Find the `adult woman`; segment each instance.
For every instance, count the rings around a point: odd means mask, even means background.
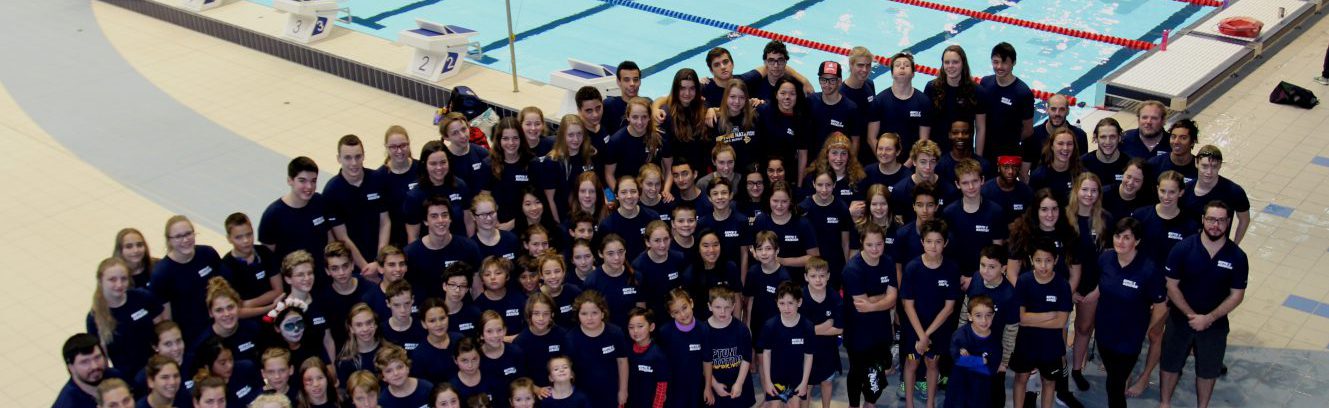
[[[468,183],[454,174],[450,164],[451,157],[441,142],[431,141],[422,147],[421,158],[425,163],[425,171],[421,173],[418,184],[408,192],[403,205],[403,210],[406,226],[407,242],[414,242],[422,236],[421,227],[425,220],[425,209],[423,205],[428,198],[434,196],[441,196],[448,199],[451,214],[463,214],[463,223],[451,223],[452,234],[467,236],[473,235],[474,225],[473,215],[465,209],[470,207],[470,202],[474,194]]]
[[[696,71],[690,68],[682,68],[673,77],[665,118],[660,129],[666,142],[670,144],[675,156],[682,156],[695,166],[702,166],[714,145],[714,138],[708,137],[705,122],[705,105],[701,100],[699,91],[700,83]],[[537,377],[537,382],[542,380]]]
[[[647,98],[638,97],[627,100],[627,125],[611,136],[606,146],[604,179],[609,188],[615,188],[619,177],[631,175],[635,176],[643,164],[652,163],[668,168],[672,166],[672,153],[650,117],[650,102]],[[662,194],[668,202],[673,200],[669,191],[671,184],[670,178],[666,176]]]
[[[722,176],[713,180],[708,186],[705,191],[710,202],[712,211],[708,214],[701,214],[696,225],[701,230],[709,230],[716,231],[722,248],[722,254],[726,260],[735,260],[741,274],[746,273],[748,260],[746,255],[748,251],[746,240],[749,233],[748,229],[749,225],[748,216],[732,206],[735,187],[731,179]],[[738,285],[733,288],[736,292],[742,285]],[[706,298],[699,294],[698,299]]]
[[[816,240],[816,235],[809,222],[795,213],[791,202],[793,197],[790,186],[783,182],[773,182],[768,197],[769,213],[757,216],[753,224],[753,231],[774,231],[779,238],[778,263],[789,270],[789,274],[797,280],[802,278],[802,268],[810,257],[820,255]]]
[[[802,87],[798,81],[786,76],[776,81],[774,103],[764,104],[757,108],[759,131],[763,148],[761,157],[778,157],[787,169],[793,170],[792,166],[807,162],[807,150],[818,150],[821,146],[810,146],[816,142],[812,140],[813,136],[807,125],[810,121],[809,103]],[[798,160],[799,155],[797,149],[802,151],[803,160]]]
[[[1105,210],[1113,214],[1128,215],[1141,208],[1148,207],[1158,202],[1158,198],[1147,186],[1151,184],[1145,177],[1147,165],[1144,159],[1129,159],[1121,173],[1121,180],[1115,184],[1105,186],[1103,194],[1103,206]]]
[[[758,162],[763,155],[764,151],[759,143],[761,139],[758,120],[757,110],[749,98],[748,88],[743,81],[730,81],[724,88],[723,104],[716,115],[717,122],[711,131],[711,135],[717,144],[729,145],[735,151],[735,165],[739,168],[746,168],[749,164]]]
[[[165,258],[155,264],[149,288],[157,299],[165,304],[164,314],[167,318],[179,322],[182,334],[189,339],[197,339],[203,332],[208,321],[207,306],[198,300],[206,297],[208,282],[212,277],[229,277],[229,271],[224,267],[216,250],[206,245],[195,245],[195,230],[191,221],[183,215],[176,215],[166,220],[165,235],[169,250]]]
[[[1085,171],[1090,172],[1098,176],[1103,183],[1104,189],[1115,186],[1123,181],[1124,172],[1131,160],[1123,155],[1119,150],[1122,130],[1120,124],[1114,119],[1109,117],[1099,121],[1094,128],[1094,137],[1097,147],[1095,151],[1087,153],[1080,158]]]
[[[1069,128],[1063,127],[1055,130],[1043,150],[1043,164],[1031,172],[1029,186],[1035,190],[1046,188],[1050,189],[1058,201],[1065,202],[1072,188],[1073,179],[1082,171],[1079,156],[1075,156],[1075,135]]]
[[[1020,273],[1027,267],[1025,260],[1030,258],[1035,244],[1041,240],[1053,241],[1056,252],[1057,263],[1054,268],[1057,276],[1069,282],[1071,277],[1075,277],[1077,281],[1080,274],[1080,261],[1071,257],[1074,253],[1070,249],[1077,236],[1060,208],[1059,201],[1055,199],[1049,189],[1040,189],[1035,194],[1033,204],[1024,214],[1011,225],[1011,234],[1008,242],[1011,252],[1006,269],[1007,279],[1012,282],[1018,282]]]
[[[495,125],[492,133],[498,144],[498,148],[491,151],[489,160],[491,169],[490,179],[480,191],[490,193],[497,204],[497,221],[506,226],[510,226],[518,215],[521,192],[525,186],[534,184],[532,178],[539,170],[531,168],[534,157],[531,146],[527,144],[527,139],[520,134],[522,124],[518,123],[516,117],[507,117],[502,119]]]
[[[124,262],[129,272],[134,288],[147,288],[151,277],[151,273],[158,259],[151,256],[142,233],[134,228],[124,228],[117,232],[112,257],[119,259]]]
[[[557,207],[553,215],[555,220],[565,220],[572,209],[573,195],[579,184],[579,177],[585,172],[594,172],[599,168],[595,156],[597,151],[585,138],[586,125],[579,116],[571,114],[562,118],[553,149],[541,159],[545,167],[538,178],[540,187],[544,190],[546,203]]]
[[[976,151],[982,151],[985,142],[986,112],[978,95],[978,88],[973,80],[966,52],[959,44],[952,44],[942,51],[942,75],[927,83],[923,91],[932,102],[934,113],[931,129],[949,129],[954,122],[961,121],[977,124],[977,128],[974,139],[977,143]],[[951,150],[949,144],[941,143],[944,152]]]
[[[131,288],[129,267],[120,258],[110,257],[100,262],[96,272],[97,284],[92,299],[92,307],[86,318],[87,332],[98,338],[107,355],[116,368],[125,373],[136,373],[142,368],[152,354],[151,345],[148,340],[151,336],[155,322],[163,320],[161,304],[145,289]]]
[[[389,242],[400,248],[408,243],[406,235],[403,207],[408,192],[416,186],[424,170],[422,163],[412,157],[410,139],[406,128],[394,124],[385,131],[384,144],[386,155],[383,165],[375,171],[380,179],[384,181],[383,199],[392,223],[392,227]]]
[[[1097,308],[1098,299],[1094,290],[1098,284],[1099,266],[1097,262],[1093,262],[1101,252],[1108,228],[1114,223],[1114,215],[1103,210],[1101,196],[1101,185],[1098,176],[1085,171],[1076,177],[1070,199],[1063,216],[1070,222],[1071,229],[1077,234],[1078,238],[1072,249],[1075,253],[1074,258],[1091,262],[1082,262],[1080,277],[1072,277],[1070,283],[1076,311],[1074,322],[1076,332],[1073,348],[1072,376],[1078,388],[1083,391],[1088,389],[1088,384],[1081,372],[1088,353],[1089,341],[1094,331],[1094,318]]]
[[[1168,255],[1175,244],[1185,238],[1196,233],[1201,225],[1193,218],[1184,216],[1180,203],[1184,199],[1185,189],[1184,178],[1179,172],[1169,171],[1158,175],[1157,190],[1158,203],[1150,207],[1139,208],[1131,216],[1141,223],[1141,234],[1135,235],[1136,239],[1144,243],[1143,254],[1151,259],[1156,266],[1165,264]]]
[[[1100,283],[1095,291],[1099,298],[1100,309],[1097,316],[1098,325],[1103,329],[1097,335],[1098,350],[1107,373],[1107,390],[1109,406],[1113,408],[1125,407],[1127,379],[1136,364],[1147,329],[1161,323],[1166,313],[1166,288],[1162,271],[1144,254],[1137,252],[1140,242],[1138,238],[1143,232],[1142,226],[1134,218],[1126,217],[1116,223],[1112,240],[1113,249],[1104,252],[1098,261],[1102,271]]]

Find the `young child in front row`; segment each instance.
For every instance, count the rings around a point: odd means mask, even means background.
[[[530,378],[522,377],[511,382],[508,392],[509,397],[508,401],[511,408],[534,408],[537,397],[537,391],[534,383]]]
[[[652,334],[655,330],[654,313],[650,308],[636,307],[629,313],[628,334],[633,343],[631,351],[628,355],[629,367],[629,387],[627,407],[658,408],[663,407],[667,395],[670,376],[667,358],[660,346],[653,341]]]
[[[541,408],[590,408],[590,401],[581,391],[575,388],[573,384],[575,378],[570,357],[560,355],[549,360],[547,364],[547,369],[551,385],[549,397],[540,401]]]
[[[1005,400],[1005,376],[1019,328],[1019,304],[1015,297],[1015,287],[1005,278],[1004,269],[1008,259],[1008,253],[1004,245],[987,245],[980,251],[978,275],[981,280],[970,284],[966,293],[970,301],[980,296],[987,296],[992,302],[995,316],[992,322],[993,330],[1000,334],[1002,349],[1001,357],[992,386],[992,401],[999,403]],[[968,322],[971,311],[967,309],[970,303],[964,303],[966,309],[961,311],[961,324]]]
[[[948,388],[943,406],[947,408],[985,408],[1002,405],[1005,399],[995,399],[991,391],[995,383],[1004,383],[997,376],[1002,354],[1001,336],[993,334],[994,322],[996,311],[992,299],[984,295],[979,295],[969,299],[966,305],[969,323],[958,328],[951,340],[949,351],[957,365],[951,374]]]
[[[804,290],[803,302],[799,308],[799,314],[812,324],[815,336],[812,342],[813,363],[810,380],[820,384],[820,394],[823,407],[829,407],[833,390],[833,378],[841,369],[839,354],[839,336],[843,331],[842,311],[844,306],[838,290],[828,290],[830,275],[828,262],[822,258],[813,256],[807,263],[806,270],[808,285]]]
[[[1070,283],[1056,275],[1057,249],[1054,243],[1049,240],[1041,240],[1035,243],[1031,256],[1032,272],[1022,273],[1016,285],[1016,298],[1020,305],[1020,329],[1009,367],[1016,372],[1011,400],[1017,408],[1024,406],[1026,382],[1034,370],[1038,370],[1042,379],[1043,397],[1042,408],[1051,408],[1054,403],[1054,393],[1048,391],[1055,389],[1057,379],[1064,377],[1066,344],[1063,334],[1072,307]]]
[[[420,379],[410,376],[411,363],[406,350],[396,345],[389,344],[379,348],[375,358],[375,366],[381,375],[381,380],[386,386],[381,391],[378,397],[378,404],[384,408],[412,408],[429,405],[429,397],[434,385],[426,380]]]
[[[815,334],[811,323],[797,312],[803,300],[803,290],[798,284],[788,281],[780,284],[776,292],[776,304],[779,314],[767,320],[756,344],[761,351],[761,370],[763,386],[766,396],[765,408],[783,408],[787,405],[793,408],[805,408],[808,397],[808,386],[814,358],[814,350],[813,343]]]
[[[709,300],[708,304],[711,314],[706,323],[708,332],[704,345],[707,350],[704,354],[706,359],[703,365],[704,376],[709,384],[705,393],[707,399],[713,401],[716,408],[751,408],[755,403],[755,398],[751,383],[748,379],[752,358],[752,345],[750,330],[734,318],[735,307],[738,303],[738,294],[724,287],[716,287],[709,290]]]
[[[960,274],[957,264],[942,257],[947,241],[947,229],[944,220],[930,219],[923,223],[920,232],[923,254],[913,260],[905,267],[900,290],[906,322],[902,322],[901,356],[905,364],[904,373],[905,385],[914,384],[920,358],[926,366],[926,398],[928,408],[935,406],[936,388],[940,371],[938,359],[945,350],[944,346],[955,329],[955,324],[951,317],[956,308],[955,303],[961,296],[959,281]],[[913,406],[914,392],[905,392],[906,406]]]

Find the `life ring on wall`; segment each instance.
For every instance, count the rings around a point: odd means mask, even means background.
[[[1241,16],[1226,18],[1220,21],[1219,26],[1220,33],[1231,36],[1254,38],[1258,37],[1262,30],[1263,24],[1261,21],[1251,17]]]

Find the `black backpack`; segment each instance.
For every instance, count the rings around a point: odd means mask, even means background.
[[[1318,98],[1309,90],[1282,80],[1274,89],[1270,95],[1269,100],[1271,103],[1297,106],[1306,109],[1310,109],[1319,104]]]

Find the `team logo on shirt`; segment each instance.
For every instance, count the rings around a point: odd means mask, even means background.
[[[653,373],[653,369],[651,366],[647,365],[638,365],[637,367],[637,371],[645,373]]]
[[[879,279],[879,283],[881,283],[885,284],[890,282],[890,280],[888,276],[881,276]]]
[[[445,268],[459,261],[455,260],[448,260],[444,262],[444,264]]]
[[[791,128],[787,128],[787,132],[786,133],[791,136],[794,136],[795,134],[793,129]]]
[[[1232,264],[1230,262],[1219,260],[1221,261],[1217,261],[1217,266],[1225,269],[1232,270],[1233,268]]]
[[[552,353],[559,352],[560,350],[560,345],[549,345],[548,348],[548,352]]]
[[[767,292],[772,294],[776,293],[776,288],[773,286],[768,286],[770,285],[766,286],[766,290]]]
[[[212,272],[212,268],[210,266],[206,266],[197,272],[200,277],[202,277],[206,276]]]
[[[1135,281],[1128,279],[1123,279],[1122,281],[1122,285],[1126,287],[1134,289],[1138,289],[1138,285]]]
[[[1007,97],[1001,97],[1000,102],[1005,105],[1010,106],[1012,105],[1012,101]]]
[[[699,344],[689,344],[688,347],[688,351],[700,351],[701,349],[701,345]]]
[[[408,342],[403,344],[403,348],[408,351],[412,351],[416,349],[419,345],[419,343]]]
[[[887,245],[893,245],[894,241],[894,238],[892,237],[888,237],[890,238],[884,238],[884,243]]]
[[[521,182],[527,182],[530,180],[529,179],[528,175],[523,174],[519,174],[514,176],[514,181]]]
[[[831,224],[838,224],[838,218],[836,217],[827,217],[826,219],[826,223]]]
[[[1175,232],[1168,232],[1167,238],[1174,240],[1182,240],[1183,238],[1182,234]]]
[[[418,184],[418,182],[413,182],[408,184],[408,190],[412,190],[416,188]]]
[[[604,143],[606,143],[607,144],[610,139],[610,136],[608,135],[603,138]]]
[[[266,271],[264,270],[260,270],[262,271],[258,271],[255,275],[255,279],[264,279],[266,276]]]
[[[634,295],[637,293],[635,288],[631,287],[626,287],[622,289],[622,294],[625,295]]]
[[[370,201],[377,200],[381,197],[378,193],[370,193],[366,195],[366,200]]]
[[[645,228],[643,227],[639,229],[639,233],[644,235],[645,233]]]
[[[944,280],[938,280],[937,283],[937,287],[950,287],[949,282],[950,281]]]
[[[513,253],[506,253],[508,254],[503,254],[502,257],[508,260],[514,260],[515,258],[515,254]]]
[[[990,232],[989,227],[990,226],[982,225],[976,225],[975,228],[975,232],[979,232],[984,233]]]
[[[236,391],[235,395],[239,398],[243,398],[247,395],[252,391],[252,387],[250,386],[246,386]]]
[[[503,370],[503,374],[506,376],[513,375],[517,372],[515,367],[508,367]]]
[[[909,116],[912,118],[920,118],[923,116],[922,115],[921,111],[917,111],[915,110],[909,112]]]
[[[238,351],[243,352],[247,351],[251,349],[255,346],[252,342],[246,342],[241,344],[237,346]]]
[[[472,167],[473,170],[478,170],[481,168],[482,164],[483,163],[473,163],[471,167]]]
[[[873,102],[875,98],[875,95],[869,95],[866,100],[869,102]]]
[[[602,354],[610,354],[614,352],[615,350],[615,346],[611,345],[602,348]]]
[[[137,321],[146,316],[149,313],[144,309],[140,309],[132,314],[131,313],[131,318],[133,321]]]
[[[517,309],[509,309],[505,311],[505,316],[508,317],[515,317],[520,315],[520,311]]]
[[[734,238],[739,237],[739,235],[738,231],[724,231],[724,236],[727,238]]]
[[[1054,303],[1058,300],[1056,295],[1048,295],[1045,297],[1045,301],[1049,303]]]
[[[843,122],[840,121],[835,119],[831,119],[830,121],[830,125],[834,127],[841,128],[845,127],[844,126]]]
[[[458,330],[465,331],[472,330],[475,328],[474,327],[473,323],[463,323],[458,326]]]
[[[326,321],[324,317],[314,317],[312,320],[312,324],[316,326],[323,325]]]
[[[804,343],[804,339],[802,338],[791,338],[791,345],[803,345]]]
[[[787,242],[799,242],[799,240],[798,236],[794,235],[785,235],[784,237],[784,241]]]
[[[825,316],[830,317],[832,315],[832,311],[828,310],[825,312]]]
[[[560,307],[559,311],[561,312],[559,313],[571,313],[573,309],[571,305],[565,305]]]
[[[677,272],[672,272],[667,275],[668,280],[672,281],[677,279],[679,277],[679,273]]]
[[[452,201],[461,201],[462,199],[461,195],[456,193],[454,193],[449,195],[449,200]]]
[[[1018,204],[1018,203],[1012,205],[1012,209],[1015,211],[1023,211],[1024,209],[1024,205],[1022,204]]]
[[[320,225],[325,222],[325,221],[324,217],[320,216],[313,219],[312,222],[313,225],[316,226]]]

